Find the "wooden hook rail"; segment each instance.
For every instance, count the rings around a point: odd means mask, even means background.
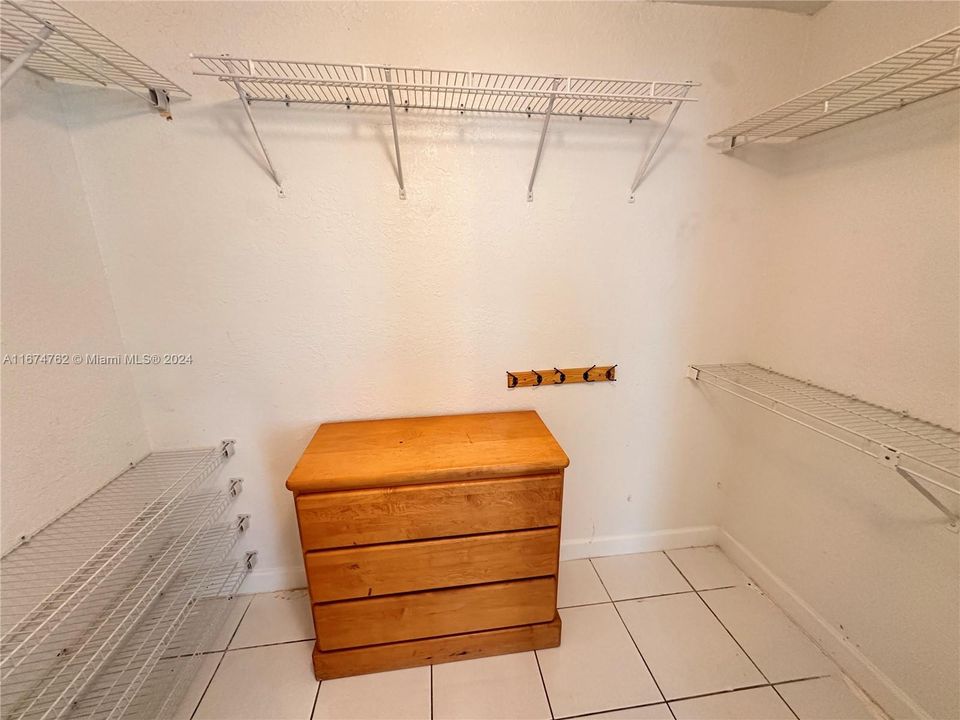
[[[589,382],[599,382],[616,381],[616,365],[608,366],[599,366],[595,365],[590,367],[568,368],[561,369],[556,367],[544,370],[515,371],[515,372],[507,371],[507,387],[511,389],[519,387],[534,387],[542,385],[559,385]]]

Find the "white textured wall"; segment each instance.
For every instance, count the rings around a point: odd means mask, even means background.
[[[78,169],[55,85],[24,71],[3,89],[2,118],[2,252],[2,353],[119,353],[123,347]],[[147,437],[130,372],[114,367],[4,364],[2,370],[2,551],[9,549],[21,534],[31,533],[92,492],[149,451]]]
[[[774,168],[777,228],[757,258],[758,294],[751,354],[752,361],[954,428],[960,428],[960,158],[958,151],[959,95],[953,93],[780,148],[744,148],[740,163]],[[875,664],[880,674],[857,678],[893,712],[910,718],[920,708],[934,718],[957,718],[960,708],[960,540],[945,528],[943,516],[893,471],[832,442],[735,399],[718,400],[726,413],[743,419],[736,460],[724,485],[723,527],[827,621],[849,646]],[[811,88],[960,24],[960,7],[955,3],[833,3],[814,17],[802,75],[803,88]]]
[[[297,582],[301,572],[292,501],[282,484],[318,423],[331,420],[524,408],[537,408],[570,456],[563,531],[568,553],[600,553],[644,547],[644,533],[714,525],[718,519],[717,466],[731,445],[726,426],[682,376],[692,358],[745,358],[754,238],[743,229],[761,224],[769,173],[719,156],[703,140],[721,119],[778,98],[801,56],[808,19],[783,13],[654,4],[252,3],[80,3],[84,17],[195,92],[193,101],[176,105],[170,124],[141,112],[121,94],[83,89],[66,90],[74,137],[125,340],[132,352],[192,352],[195,364],[185,368],[138,368],[135,373],[151,438],[157,448],[237,438],[231,473],[247,476],[241,510],[254,514],[250,543],[261,549],[260,577],[278,584]],[[532,203],[524,197],[540,126],[536,119],[401,114],[399,128],[409,199],[399,202],[390,162],[391,138],[387,112],[256,105],[253,109],[289,196],[280,200],[264,171],[235,95],[214,80],[190,76],[189,52],[605,76],[701,80],[700,103],[682,111],[636,204],[627,204],[628,185],[657,125],[554,120]],[[617,384],[506,391],[506,369],[619,362]]]

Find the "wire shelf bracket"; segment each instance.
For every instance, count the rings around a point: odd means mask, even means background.
[[[109,39],[53,0],[0,0],[0,56],[10,62],[3,71],[0,86],[4,86],[23,66],[49,80],[87,83],[120,88],[142,100],[169,120],[171,95],[189,98],[188,92]]]
[[[709,137],[726,140],[725,154],[753,142],[798,140],[881,113],[899,108],[960,88],[960,26],[797,97],[758,115],[713,134]]]
[[[883,465],[893,469],[948,519],[948,529],[960,533],[960,515],[932,492],[931,487],[960,498],[960,432],[915,418],[904,412],[899,412],[821,387],[817,385],[750,364],[721,364],[717,365],[692,365],[687,369],[689,378],[724,391],[790,420],[870,456]]]
[[[267,172],[283,197],[283,186],[248,107],[254,102],[270,102],[342,106],[348,109],[358,106],[386,108],[389,112],[394,144],[395,167],[400,199],[407,199],[401,157],[397,110],[423,109],[465,113],[501,113],[544,117],[526,196],[531,201],[551,119],[556,116],[628,120],[648,120],[656,111],[669,107],[669,115],[639,167],[630,188],[630,202],[634,201],[637,188],[646,176],[665,135],[681,106],[696,99],[687,95],[698,83],[544,76],[369,65],[353,65],[231,57],[230,55],[191,55],[200,66],[193,74],[215,78],[233,87],[240,98],[266,163]]]

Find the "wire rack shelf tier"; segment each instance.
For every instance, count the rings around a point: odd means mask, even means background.
[[[933,486],[941,494],[955,498],[960,495],[960,432],[915,418],[903,412],[899,412],[752,364],[690,365],[691,378],[753,403],[868,455],[894,469],[949,518],[953,529],[958,525],[958,513],[923,485]]]
[[[240,97],[274,182],[283,192],[280,180],[247,106],[253,102],[373,107],[390,109],[401,198],[405,196],[396,119],[397,110],[430,110],[463,113],[498,113],[543,117],[540,143],[528,189],[528,199],[532,198],[532,189],[543,147],[543,139],[552,116],[628,120],[647,120],[660,109],[671,110],[663,128],[634,180],[631,193],[635,192],[680,105],[696,101],[687,94],[699,84],[691,82],[610,79],[371,65],[309,62],[194,54],[199,67],[194,74],[212,77],[230,86]]]
[[[23,66],[51,80],[87,83],[120,88],[134,95],[168,116],[170,95],[190,98],[187,91],[93,28],[71,12],[52,0],[0,0],[0,55],[11,63],[3,70],[3,84]]]
[[[466,112],[488,112],[544,115],[551,98],[555,98],[552,115],[591,118],[646,119],[657,110],[677,102],[691,102],[685,95],[696,83],[624,80],[513,74],[456,70],[272,60],[205,55],[193,55],[204,68],[194,74],[214,77],[232,86],[237,82],[249,101],[390,107],[389,90],[393,90],[395,107]]]
[[[191,666],[191,661],[219,631],[240,585],[253,566],[249,558],[223,564],[223,558],[233,546],[233,541],[212,543],[206,558],[197,557],[196,567],[180,574],[155,604],[148,615],[112,657],[108,665],[95,678],[81,700],[72,707],[67,717],[74,719],[143,718],[147,720],[166,716],[160,709],[166,698],[180,699],[176,690],[178,675]],[[167,657],[172,653],[183,652],[187,647],[190,653],[185,657]],[[236,533],[227,528],[222,538],[236,538]]]
[[[726,139],[729,143],[725,151],[758,141],[797,140],[960,88],[960,26],[880,61],[709,136]]]
[[[233,453],[233,441],[228,441],[215,448],[152,453],[59,518],[31,536],[24,536],[20,545],[0,559],[0,627],[2,631],[0,646],[4,649],[3,662],[6,649],[35,622],[67,602],[76,602],[109,572],[127,558],[143,553],[142,546],[159,530],[169,532],[173,524],[166,522],[180,510],[190,513],[186,503],[197,501],[191,495],[212,476]]]
[[[233,452],[232,440],[210,449],[153,453],[20,545],[0,561],[3,596],[4,635],[0,639],[0,677],[3,683],[0,714],[5,719],[66,717],[77,709],[105,671],[137,633],[158,631],[156,608],[166,608],[160,616],[169,625],[143,658],[144,664],[127,666],[123,684],[111,686],[121,695],[112,708],[131,701],[160,656],[152,652],[170,640],[169,629],[179,625],[214,563],[221,560],[250,521],[243,515],[232,525],[210,527],[239,493],[242,481],[233,478],[226,487],[209,486],[208,481]]]

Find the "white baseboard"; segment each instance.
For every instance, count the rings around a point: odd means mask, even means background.
[[[687,547],[717,544],[720,529],[716,526],[698,526],[625,535],[607,536],[579,539],[570,539],[561,541],[560,560],[567,560],[645,552],[650,552]]]
[[[303,588],[307,586],[304,566],[301,564],[294,566],[254,568],[241,585],[240,592],[244,594],[249,594]]]
[[[827,653],[853,681],[857,683],[870,698],[893,718],[931,720],[931,716],[888,676],[873,663],[836,628],[823,617],[792,588],[768,568],[748,549],[726,531],[720,530],[718,539],[721,549],[739,567]]]

